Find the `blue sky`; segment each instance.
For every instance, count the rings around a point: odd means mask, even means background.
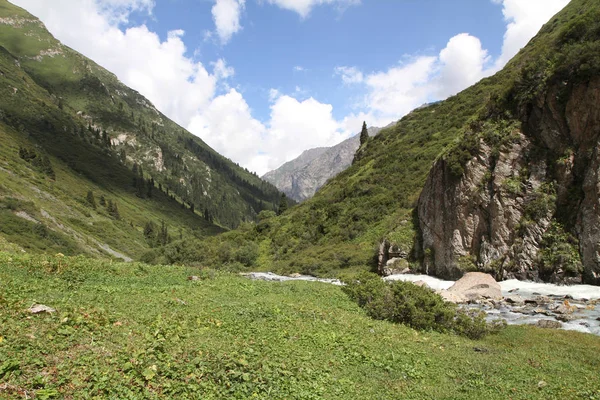
[[[201,138],[218,151],[243,166],[262,174],[292,159],[308,148],[335,144],[359,131],[363,120],[369,125],[382,126],[400,118],[414,108],[426,102],[443,99],[496,72],[530,39],[549,18],[567,4],[567,0],[173,0],[13,0],[40,18],[57,38],[115,73],[119,79],[148,97],[162,112]]]

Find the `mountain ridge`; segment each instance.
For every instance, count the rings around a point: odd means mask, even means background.
[[[181,238],[212,235],[254,219],[261,210],[276,210],[281,195],[276,188],[214,151],[201,140],[171,121],[138,92],[125,86],[110,72],[56,40],[38,19],[5,0],[0,0],[0,134],[2,142],[0,172],[0,242],[15,245],[18,251],[81,253],[102,257],[136,258],[157,244]],[[39,166],[46,162],[46,172]]]
[[[333,177],[351,165],[355,153],[360,146],[359,133],[333,146],[311,149],[304,152],[297,158],[284,164],[277,169],[266,173],[262,178],[273,184],[289,197],[299,202],[303,201],[313,196],[317,190]],[[367,129],[370,136],[374,136],[383,128],[371,127]]]

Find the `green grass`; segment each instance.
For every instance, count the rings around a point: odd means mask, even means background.
[[[600,399],[600,338],[591,335],[526,327],[510,327],[479,342],[455,336],[415,331],[407,327],[370,319],[337,287],[325,284],[304,282],[272,283],[251,281],[237,275],[182,267],[117,263],[82,258],[0,255],[0,398],[25,398],[25,394],[39,398],[288,398],[307,399],[392,398],[415,399]],[[31,315],[25,310],[36,302],[58,309],[54,314]],[[188,275],[198,275],[206,279],[189,282]],[[545,387],[538,388],[539,381],[547,382]]]

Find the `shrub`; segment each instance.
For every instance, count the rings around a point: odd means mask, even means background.
[[[432,330],[445,333],[450,332],[474,339],[478,339],[498,329],[502,324],[488,324],[485,320],[485,312],[473,313],[458,309],[454,304],[445,302],[442,297],[427,288],[418,286],[412,283],[403,281],[385,282],[378,275],[364,271],[354,279],[346,279],[346,284],[342,289],[348,296],[366,310],[367,314],[374,319],[383,320],[404,324],[418,330]]]

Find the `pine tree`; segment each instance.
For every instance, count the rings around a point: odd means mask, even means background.
[[[110,216],[117,220],[121,219],[120,218],[120,212],[119,214],[117,203],[112,201],[111,199],[108,200],[107,211]]]
[[[145,224],[144,229],[144,235],[148,243],[153,248],[156,244],[156,236],[157,236],[155,224],[151,221],[149,221]]]
[[[106,206],[106,201],[104,195],[101,195],[99,202],[100,205],[102,206]]]
[[[282,193],[281,197],[278,211],[278,215],[280,215],[284,213],[288,208],[288,204],[287,197],[285,193]]]
[[[94,195],[92,191],[91,190],[87,192],[86,200],[89,205],[94,209],[96,209],[96,204]]]
[[[161,221],[161,228],[157,238],[159,244],[164,246],[165,245],[169,243],[168,229],[164,221]]]
[[[362,146],[367,142],[369,137],[367,128],[366,123],[364,120],[363,123],[362,129],[360,135],[360,146]]]
[[[116,202],[113,202],[113,208],[111,214],[111,215],[114,219],[118,220],[120,219],[120,215],[117,204]]]
[[[44,155],[41,160],[41,168],[44,173],[53,180],[55,180],[56,176],[49,159],[48,156]]]
[[[138,169],[138,164],[134,162],[132,169],[133,179],[132,183],[134,187],[138,188],[137,187]]]
[[[152,177],[151,179],[147,181],[147,190],[146,194],[148,198],[152,198],[152,191],[154,188],[154,180]]]

